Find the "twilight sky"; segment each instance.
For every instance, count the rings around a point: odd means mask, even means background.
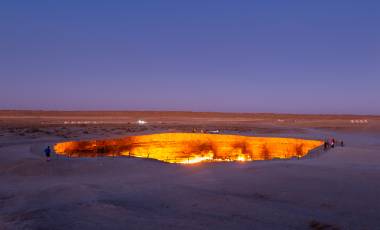
[[[6,0],[0,2],[0,109],[119,110],[179,110],[245,112],[380,114],[380,0],[321,0],[317,1],[231,0],[214,0],[168,1],[152,0],[118,1],[76,0],[54,1]]]

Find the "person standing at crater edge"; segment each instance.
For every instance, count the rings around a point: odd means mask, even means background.
[[[332,149],[333,148],[335,147],[335,139],[333,137],[331,140],[331,145],[330,143]]]
[[[50,161],[51,159],[50,154],[51,156],[51,151],[50,146],[46,146],[48,147],[44,150],[47,160],[46,158],[46,161]]]

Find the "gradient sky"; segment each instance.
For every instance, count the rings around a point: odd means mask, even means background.
[[[360,0],[279,1],[265,0],[257,1],[221,0],[161,1],[157,0],[115,1],[55,1],[5,0],[0,2],[0,109],[119,110],[177,110],[247,112],[380,114],[380,0]]]

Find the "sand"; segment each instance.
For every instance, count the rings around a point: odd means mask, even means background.
[[[235,114],[175,112],[86,112],[32,112],[2,111],[0,115],[0,229],[379,229],[380,222],[380,118],[375,116],[320,116],[253,114]],[[189,131],[193,128],[221,129],[223,133],[257,136],[274,136],[319,139],[334,137],[345,141],[346,146],[332,149],[327,152],[317,152],[299,160],[284,160],[231,163],[207,163],[192,165],[169,164],[153,160],[121,157],[109,158],[70,158],[54,155],[52,162],[46,162],[43,153],[44,147],[62,141],[101,138],[114,138],[129,135],[174,131]],[[149,124],[142,126],[136,125],[137,118],[147,120]],[[351,120],[367,120],[367,123],[352,123]]]

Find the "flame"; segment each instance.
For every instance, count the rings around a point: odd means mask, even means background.
[[[243,155],[241,155],[237,157],[236,160],[239,161],[246,161],[246,157]]]
[[[120,156],[126,156],[146,158],[151,158],[166,162],[172,163],[195,164],[193,163],[216,161],[244,161],[265,160],[277,158],[282,158],[301,157],[307,154],[311,150],[322,145],[323,141],[287,138],[255,137],[232,135],[189,133],[164,133],[160,134],[155,134],[139,136],[133,136],[120,139],[68,142],[58,143],[54,147],[56,153],[74,157]]]

